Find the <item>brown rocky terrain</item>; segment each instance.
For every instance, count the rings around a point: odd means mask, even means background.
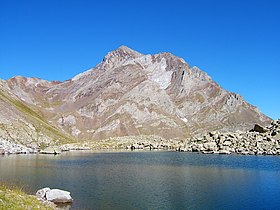
[[[255,107],[246,102],[240,95],[226,91],[211,79],[207,74],[196,67],[191,67],[184,60],[169,53],[161,53],[153,55],[144,55],[122,45],[121,47],[107,54],[101,63],[95,67],[64,82],[51,82],[35,78],[15,77],[6,81],[0,80],[0,139],[34,147],[40,145],[47,145],[78,141],[96,141],[113,137],[156,135],[164,139],[185,140],[186,138],[211,131],[226,131],[247,130],[255,124],[265,125],[269,123],[271,119],[263,114]]]

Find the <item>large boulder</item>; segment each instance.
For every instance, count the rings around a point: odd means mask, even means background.
[[[4,149],[0,149],[0,155],[4,155],[5,154],[5,150]]]
[[[207,142],[203,144],[203,148],[204,147],[206,151],[217,151],[218,147],[217,149],[217,144],[214,142]]]
[[[47,188],[43,188],[39,190],[36,192],[36,196],[41,199],[45,199],[46,198],[45,195],[46,197],[46,192],[52,190],[50,188],[46,187]]]
[[[58,189],[51,189],[51,190],[46,192],[46,198],[49,202],[50,201],[54,203],[71,203],[73,200],[70,194],[70,192]]]
[[[72,203],[73,201],[72,196],[71,198],[70,192],[58,189],[51,189],[47,187],[41,189],[36,192],[36,195],[40,200],[45,201],[49,201],[57,204],[58,203]]]
[[[268,129],[260,125],[256,124],[255,125],[253,131],[261,133],[264,133],[268,131]]]
[[[219,149],[218,154],[230,154],[232,153],[228,150],[220,150]]]
[[[40,151],[41,154],[55,154],[53,155],[60,154],[62,152],[60,148],[58,147],[48,147]]]

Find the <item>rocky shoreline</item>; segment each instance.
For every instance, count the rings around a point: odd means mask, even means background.
[[[223,133],[216,131],[210,132],[202,136],[189,138],[184,141],[164,140],[153,142],[140,139],[140,141],[136,141],[126,146],[126,149],[131,150],[175,150],[181,152],[199,152],[205,154],[230,154],[253,155],[280,155],[280,120],[273,120],[271,124],[265,127],[256,124],[252,130],[244,132],[240,131],[232,132],[227,132]]]
[[[13,143],[14,142],[7,140],[4,139],[0,140],[0,155],[20,154],[34,154],[38,152],[37,149],[27,147],[21,144]]]
[[[194,152],[222,154],[228,154],[235,153],[233,154],[252,155],[280,155],[280,120],[270,122],[272,123],[268,126],[264,127],[256,124],[252,130],[245,132],[240,132],[242,131],[224,133],[216,132],[211,132],[201,137],[196,137],[186,140],[185,144],[180,146],[177,150],[180,151]]]
[[[97,151],[112,150],[120,151],[123,150],[148,150],[162,150],[186,152],[200,152],[204,154],[230,154],[255,155],[280,155],[280,120],[273,120],[271,124],[265,127],[256,124],[252,130],[245,132],[238,131],[234,132],[221,133],[217,131],[210,132],[202,136],[189,138],[184,141],[180,140],[166,140],[161,137],[153,135],[146,136],[142,135],[138,136],[134,136],[116,137],[98,141],[92,142],[75,143],[58,146],[49,146],[43,149],[33,148],[29,148],[23,145],[14,143],[7,140],[0,140],[0,155],[13,154],[59,154],[63,152],[77,150],[93,150]]]

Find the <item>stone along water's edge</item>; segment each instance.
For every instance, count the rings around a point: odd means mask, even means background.
[[[265,127],[256,124],[250,131],[244,132],[239,131],[233,132],[221,133],[217,131],[214,131],[199,137],[194,137],[184,140],[167,140],[157,136],[135,136],[117,137],[104,140],[97,142],[91,142],[80,144],[74,144],[64,145],[65,148],[69,150],[92,149],[96,151],[112,150],[119,151],[127,150],[140,151],[150,151],[148,150],[157,151],[166,150],[171,151],[200,152],[204,154],[231,154],[254,155],[280,155],[280,120],[271,121],[271,124]]]
[[[73,199],[70,194],[70,192],[64,190],[58,189],[50,189],[49,187],[45,187],[45,188],[40,189],[36,192],[36,196],[39,201],[48,206],[55,206],[58,210],[59,208],[60,210],[59,205],[63,205],[68,208],[62,208],[65,209],[70,209]]]
[[[0,137],[0,155],[18,154],[34,154],[38,152],[37,149],[28,147],[18,143],[16,143],[10,140],[6,139],[1,139]]]
[[[165,139],[161,137],[153,135],[145,136],[147,135],[132,136],[116,137],[98,141],[85,142],[68,144],[57,146],[50,146],[42,150],[35,148],[31,148],[5,140],[0,141],[0,154],[30,154],[34,153],[47,154],[59,154],[66,151],[81,150],[107,151],[142,150],[159,150],[195,152],[221,154],[232,154],[230,153],[246,155],[280,155],[280,120],[271,121],[271,124],[265,127],[256,124],[252,130],[245,132],[238,131],[234,132],[221,133],[217,131],[214,131],[199,137],[194,137],[183,140]]]
[[[185,144],[178,148],[178,152],[179,151],[200,152],[210,154],[208,153],[223,154],[228,154],[232,153],[246,155],[280,155],[280,120],[270,122],[272,123],[268,126],[264,127],[256,124],[252,130],[245,132],[240,131],[223,133],[217,132],[211,132],[201,137],[197,137],[191,138],[185,141]]]

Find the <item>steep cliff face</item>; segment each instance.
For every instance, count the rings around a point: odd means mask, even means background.
[[[16,77],[4,82],[9,90],[9,94],[13,94],[19,101],[34,110],[40,110],[45,121],[49,123],[62,133],[67,133],[77,139],[94,140],[117,136],[138,135],[158,135],[165,138],[182,139],[203,132],[215,130],[242,130],[251,128],[254,123],[265,124],[271,120],[261,113],[254,107],[246,102],[241,96],[224,90],[210,78],[207,74],[196,67],[190,67],[184,60],[169,53],[161,53],[153,55],[145,55],[123,46],[106,55],[101,63],[94,68],[78,75],[72,79],[64,82],[50,82],[33,78]]]

